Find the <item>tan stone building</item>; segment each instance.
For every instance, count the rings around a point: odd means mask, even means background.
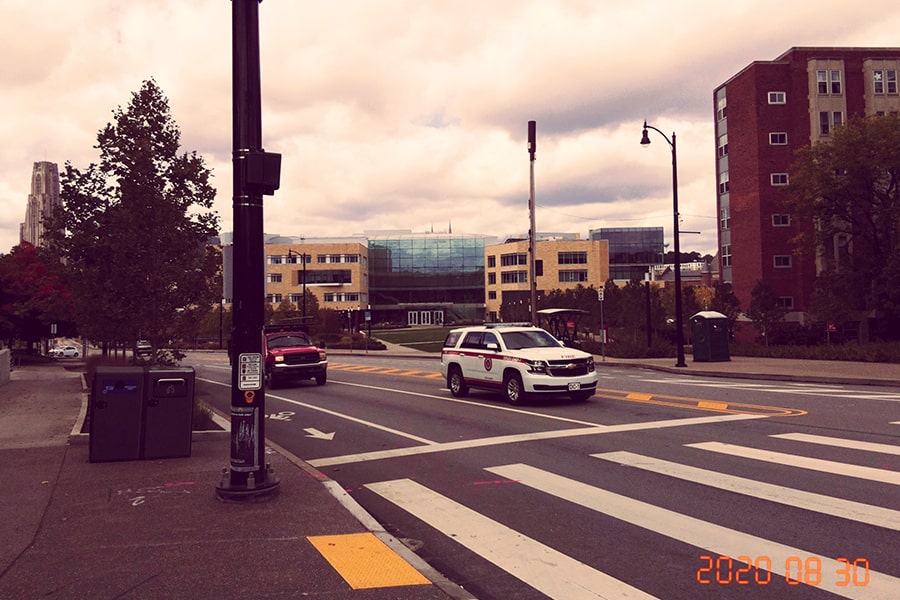
[[[304,293],[316,297],[319,307],[341,311],[354,311],[354,323],[361,321],[361,311],[365,311],[369,304],[369,256],[366,238],[299,238],[273,237],[265,244],[266,278],[266,293],[268,302],[276,305],[286,300],[296,304],[302,314]]]
[[[565,290],[575,288],[579,285],[598,288],[604,285],[609,276],[609,255],[608,242],[603,240],[557,239],[538,239],[536,243],[535,264],[537,289],[539,296],[556,289]],[[530,306],[530,296],[528,240],[518,240],[485,247],[485,280],[486,302],[485,319],[492,322],[500,320],[500,308],[504,301],[521,302]]]
[[[61,205],[60,190],[60,184],[57,163],[42,161],[33,163],[33,172],[31,178],[31,192],[28,197],[25,220],[20,226],[20,241],[26,241],[37,247],[45,246],[44,233],[44,219],[50,216]]]

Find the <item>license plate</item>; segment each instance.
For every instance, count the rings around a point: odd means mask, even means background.
[[[581,384],[578,382],[573,382],[568,384],[568,390],[571,391],[576,391],[581,389]]]

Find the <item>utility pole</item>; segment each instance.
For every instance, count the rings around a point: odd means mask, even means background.
[[[534,166],[536,147],[536,121],[528,121],[528,149],[530,156],[530,184],[529,207],[530,224],[529,235],[529,279],[530,289],[531,319],[532,325],[538,326],[537,311],[536,254],[535,196],[535,189]]]
[[[224,500],[239,500],[277,493],[280,481],[265,461],[265,416],[264,365],[262,350],[265,292],[265,280],[262,195],[272,195],[279,186],[281,155],[265,152],[262,147],[258,5],[262,0],[232,0],[233,74],[233,176],[234,268],[232,369],[231,388],[231,467],[224,469],[222,479],[217,486],[217,495]]]

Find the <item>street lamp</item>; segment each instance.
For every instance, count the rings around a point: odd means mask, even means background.
[[[676,342],[677,360],[675,367],[686,367],[684,352],[682,312],[681,277],[681,266],[679,236],[679,221],[678,198],[676,136],[673,131],[671,140],[661,130],[649,125],[644,121],[641,145],[646,146],[651,143],[648,134],[648,128],[658,132],[671,145],[672,157],[673,206],[674,222],[674,253],[675,299]]]
[[[306,273],[307,259],[308,255],[304,253],[298,253],[288,248],[288,256],[298,256],[301,260],[303,269],[302,282],[302,316],[305,321],[306,313],[306,285],[307,277]]]

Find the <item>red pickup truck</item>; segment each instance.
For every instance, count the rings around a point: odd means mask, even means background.
[[[304,331],[289,327],[279,326],[266,326],[264,333],[263,351],[265,355],[265,375],[268,388],[275,388],[281,383],[289,380],[312,379],[319,385],[324,385],[327,380],[327,356],[325,350],[317,346]]]

